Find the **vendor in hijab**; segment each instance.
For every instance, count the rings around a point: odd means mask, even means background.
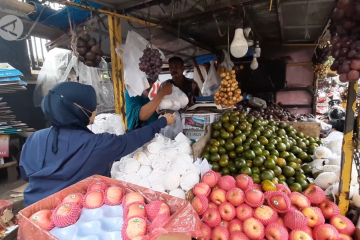
[[[119,160],[123,157],[131,153],[153,139],[156,133],[159,133],[161,129],[174,123],[174,117],[171,115],[166,115],[145,127],[120,136],[105,133],[101,134],[94,134],[87,127],[87,125],[93,123],[96,113],[96,94],[93,87],[74,82],[63,82],[54,86],[44,98],[42,102],[42,109],[47,119],[50,123],[52,127],[45,129],[36,132],[28,138],[22,150],[20,164],[22,172],[29,181],[29,184],[24,192],[25,205],[28,206],[88,177],[96,174],[100,175],[109,176],[111,163]]]

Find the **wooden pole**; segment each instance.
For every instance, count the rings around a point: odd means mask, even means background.
[[[124,74],[123,63],[121,58],[117,55],[116,51],[116,47],[122,44],[121,28],[121,24],[120,19],[110,15],[108,15],[108,20],[110,40],[111,59],[112,67],[112,78],[114,89],[115,112],[120,115],[125,125],[126,129],[127,129],[126,107],[125,102],[125,93]]]
[[[197,70],[201,79],[202,83],[206,82],[205,81],[204,77],[203,76],[200,68],[197,62],[196,58],[193,58],[193,64]]]
[[[31,13],[36,11],[35,7],[33,5],[26,3],[15,0],[1,0],[0,2],[0,6],[3,6],[8,7],[15,10],[26,13],[27,14]]]

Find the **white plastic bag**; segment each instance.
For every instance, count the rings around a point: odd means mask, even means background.
[[[88,126],[89,129],[96,134],[107,133],[119,135],[121,135],[125,134],[125,126],[120,115],[116,114],[100,114],[95,117],[94,123]]]
[[[148,82],[146,74],[139,69],[139,60],[143,55],[143,51],[149,43],[149,42],[137,33],[132,30],[127,33],[126,43],[116,48],[116,52],[123,61],[124,66],[124,70],[125,86],[129,93],[130,97],[141,95],[145,89],[149,88],[150,86]],[[152,47],[159,50],[161,55],[161,59],[164,60],[165,58],[164,54],[157,48],[153,45]]]
[[[234,65],[234,64],[231,60],[230,54],[227,51],[223,50],[224,56],[224,60],[221,64],[220,62],[220,66],[224,67],[229,71],[233,69]]]
[[[203,96],[213,96],[216,92],[220,86],[221,82],[221,79],[215,68],[214,64],[214,60],[209,63],[211,64],[208,75],[204,83],[201,91]]]
[[[168,95],[164,97],[159,106],[160,111],[161,110],[170,110],[177,111],[181,109],[186,107],[189,101],[189,100],[185,93],[175,86],[173,86],[172,93],[171,95]],[[152,100],[156,95],[159,89],[158,88],[156,84],[155,83],[150,91],[150,92],[154,94],[149,94],[149,99]]]

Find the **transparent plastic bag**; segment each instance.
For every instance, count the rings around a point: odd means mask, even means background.
[[[173,125],[168,126],[162,129],[161,132],[164,136],[168,138],[173,139],[181,132],[183,132],[182,122],[181,119],[180,114],[179,112],[175,112],[176,118],[175,116],[176,123]]]
[[[177,111],[181,109],[186,107],[188,104],[189,100],[185,93],[181,91],[178,87],[174,86],[173,85],[173,90],[171,95],[169,95],[165,96],[159,106],[159,109],[162,110],[170,110]]]
[[[93,132],[97,134],[106,133],[121,135],[125,134],[126,130],[125,131],[125,126],[120,115],[116,114],[100,114],[95,117],[94,124],[88,126],[89,129]]]
[[[234,65],[234,64],[231,60],[230,54],[227,51],[223,50],[224,58],[223,62],[220,63],[220,66],[224,67],[229,71],[233,69]]]
[[[208,75],[204,83],[201,91],[203,96],[213,96],[216,92],[220,86],[221,82],[221,79],[215,68],[214,64],[214,60],[209,63],[211,64]]]
[[[116,50],[117,55],[123,60],[124,70],[125,86],[129,93],[130,97],[141,95],[146,88],[147,90],[150,86],[148,82],[146,74],[139,69],[139,59],[143,56],[143,52],[145,48],[149,45],[148,41],[134,31],[129,31],[127,35],[126,42],[122,45],[117,47]],[[161,55],[161,59],[164,60],[165,58],[164,54],[157,48],[152,44],[152,48],[158,49]]]
[[[35,106],[37,107],[41,106],[41,103],[44,96],[48,94],[49,90],[55,85],[63,80],[67,80],[70,73],[70,75],[72,80],[76,79],[76,73],[74,77],[74,71],[71,73],[71,69],[74,64],[73,56],[71,52],[72,51],[61,49],[56,48],[50,51],[49,51],[37,79],[36,88],[35,86],[33,101]],[[71,66],[69,69],[69,64]]]

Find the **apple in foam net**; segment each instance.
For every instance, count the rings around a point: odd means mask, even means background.
[[[211,239],[214,240],[228,240],[230,236],[229,231],[228,232],[227,228],[220,226],[218,226],[214,228],[212,232],[212,236]]]
[[[313,240],[313,238],[308,234],[304,231],[300,230],[294,230],[292,231],[291,231],[290,235],[289,240]]]
[[[263,192],[257,189],[250,189],[245,192],[245,202],[249,205],[253,207],[257,207],[263,204],[264,200],[264,196]]]
[[[143,196],[139,193],[135,192],[130,192],[132,193],[128,193],[125,197],[125,200],[124,205],[127,205],[134,202],[144,202],[145,200]]]
[[[254,212],[254,210],[248,205],[244,203],[236,208],[236,216],[240,221],[244,221],[245,219],[250,218],[253,216]]]
[[[278,217],[278,220],[277,218],[276,223],[286,228],[286,226],[282,217]]]
[[[242,222],[240,220],[236,219],[232,220],[229,224],[228,229],[230,233],[230,234],[236,231],[242,231]]]
[[[129,205],[129,207],[128,212],[126,218],[129,218],[135,216],[141,216],[146,217],[146,213],[145,206],[142,202],[136,202]]]
[[[201,227],[201,231],[203,236],[198,239],[201,240],[209,240],[211,239],[211,235],[212,231],[210,227],[205,223],[202,223]]]
[[[319,208],[320,208],[325,219],[330,219],[332,216],[340,214],[340,210],[338,206],[335,203],[328,200],[326,200],[319,204]]]
[[[221,219],[220,214],[217,209],[207,209],[203,215],[202,217],[204,222],[210,227],[212,228],[217,226],[221,223]]]
[[[312,228],[313,228],[318,225],[324,224],[325,222],[325,218],[324,218],[320,209],[316,207],[305,207],[307,208],[303,208],[301,211],[305,217],[306,216],[308,219],[308,226]]]
[[[310,186],[303,192],[303,196],[304,195],[308,198],[312,205],[313,204],[319,204],[325,200],[326,199],[326,195],[324,191],[319,187],[314,185],[315,186]]]
[[[228,221],[230,221],[234,219],[236,215],[236,210],[234,206],[230,203],[229,202],[225,202],[221,204],[220,203],[218,210],[222,219]]]
[[[247,175],[243,174],[241,174],[236,177],[236,186],[242,190],[245,191],[249,188],[252,187],[253,183],[253,182],[252,178]]]
[[[200,182],[202,183],[197,183],[193,188],[193,192],[196,196],[201,195],[206,196],[206,197],[210,194],[211,190],[211,188],[205,183]]]
[[[64,198],[62,202],[63,203],[71,203],[69,202],[77,203],[77,204],[81,203],[83,196],[83,195],[79,193],[74,193],[76,194],[71,194]]]
[[[292,205],[293,205],[300,209],[307,207],[310,207],[310,201],[303,195],[297,192],[292,192],[289,197]]]
[[[313,238],[313,232],[312,227],[311,229],[308,225],[303,231],[307,233],[307,234]]]
[[[203,195],[197,195],[199,196],[195,196],[191,203],[194,210],[199,214],[197,215],[202,215],[208,208],[208,199]]]
[[[268,206],[263,205],[261,206],[256,208],[254,212],[254,217],[257,219],[265,226],[271,223],[276,222],[278,216],[277,212],[272,209],[272,208]]]
[[[32,215],[29,219],[36,225],[40,227],[41,229],[46,230],[50,230],[52,224],[51,223],[52,211],[50,210],[41,210]]]
[[[226,192],[224,190],[217,188],[219,189],[215,189],[211,192],[210,196],[210,200],[214,203],[218,205],[219,205],[224,202],[226,202]]]
[[[350,236],[354,234],[356,228],[355,227],[351,220],[344,216],[340,215],[336,215],[330,218],[330,224],[334,226],[338,231],[340,233],[350,235]]]
[[[246,235],[246,234],[240,231],[236,231],[232,233],[229,240],[250,240]]]
[[[288,232],[286,228],[276,223],[272,223],[268,225],[265,230],[265,235],[268,240],[279,240],[288,239]]]
[[[209,171],[205,173],[202,178],[201,182],[206,183],[210,188],[211,186],[211,188],[216,186],[218,179],[218,178],[217,174],[213,171]]]
[[[124,192],[122,188],[114,186],[113,186],[106,189],[105,194],[105,199],[108,203],[113,204],[119,203],[123,197],[123,192]]]
[[[225,220],[222,220],[220,224],[220,226],[222,226],[228,229],[229,225],[230,222]]]
[[[227,201],[231,203],[233,206],[237,206],[241,205],[244,201],[244,192],[239,188],[232,188],[226,193],[226,197]]]
[[[216,203],[210,202],[209,201],[208,208],[211,209],[218,209],[218,205],[214,204]]]
[[[219,188],[224,190],[227,191],[228,191],[236,186],[236,182],[234,178],[231,176],[226,175],[228,176],[223,176],[220,178],[219,179],[217,185],[218,183]]]
[[[247,218],[243,223],[243,230],[246,235],[251,239],[260,239],[264,238],[265,235],[264,228],[263,224],[258,220],[254,218]]]
[[[328,240],[337,239],[339,238],[339,234],[336,228],[333,226],[329,224],[324,224],[316,226],[313,230],[313,235],[314,239],[319,240]]]
[[[350,236],[345,234],[339,234],[340,240],[352,240],[354,239]]]

